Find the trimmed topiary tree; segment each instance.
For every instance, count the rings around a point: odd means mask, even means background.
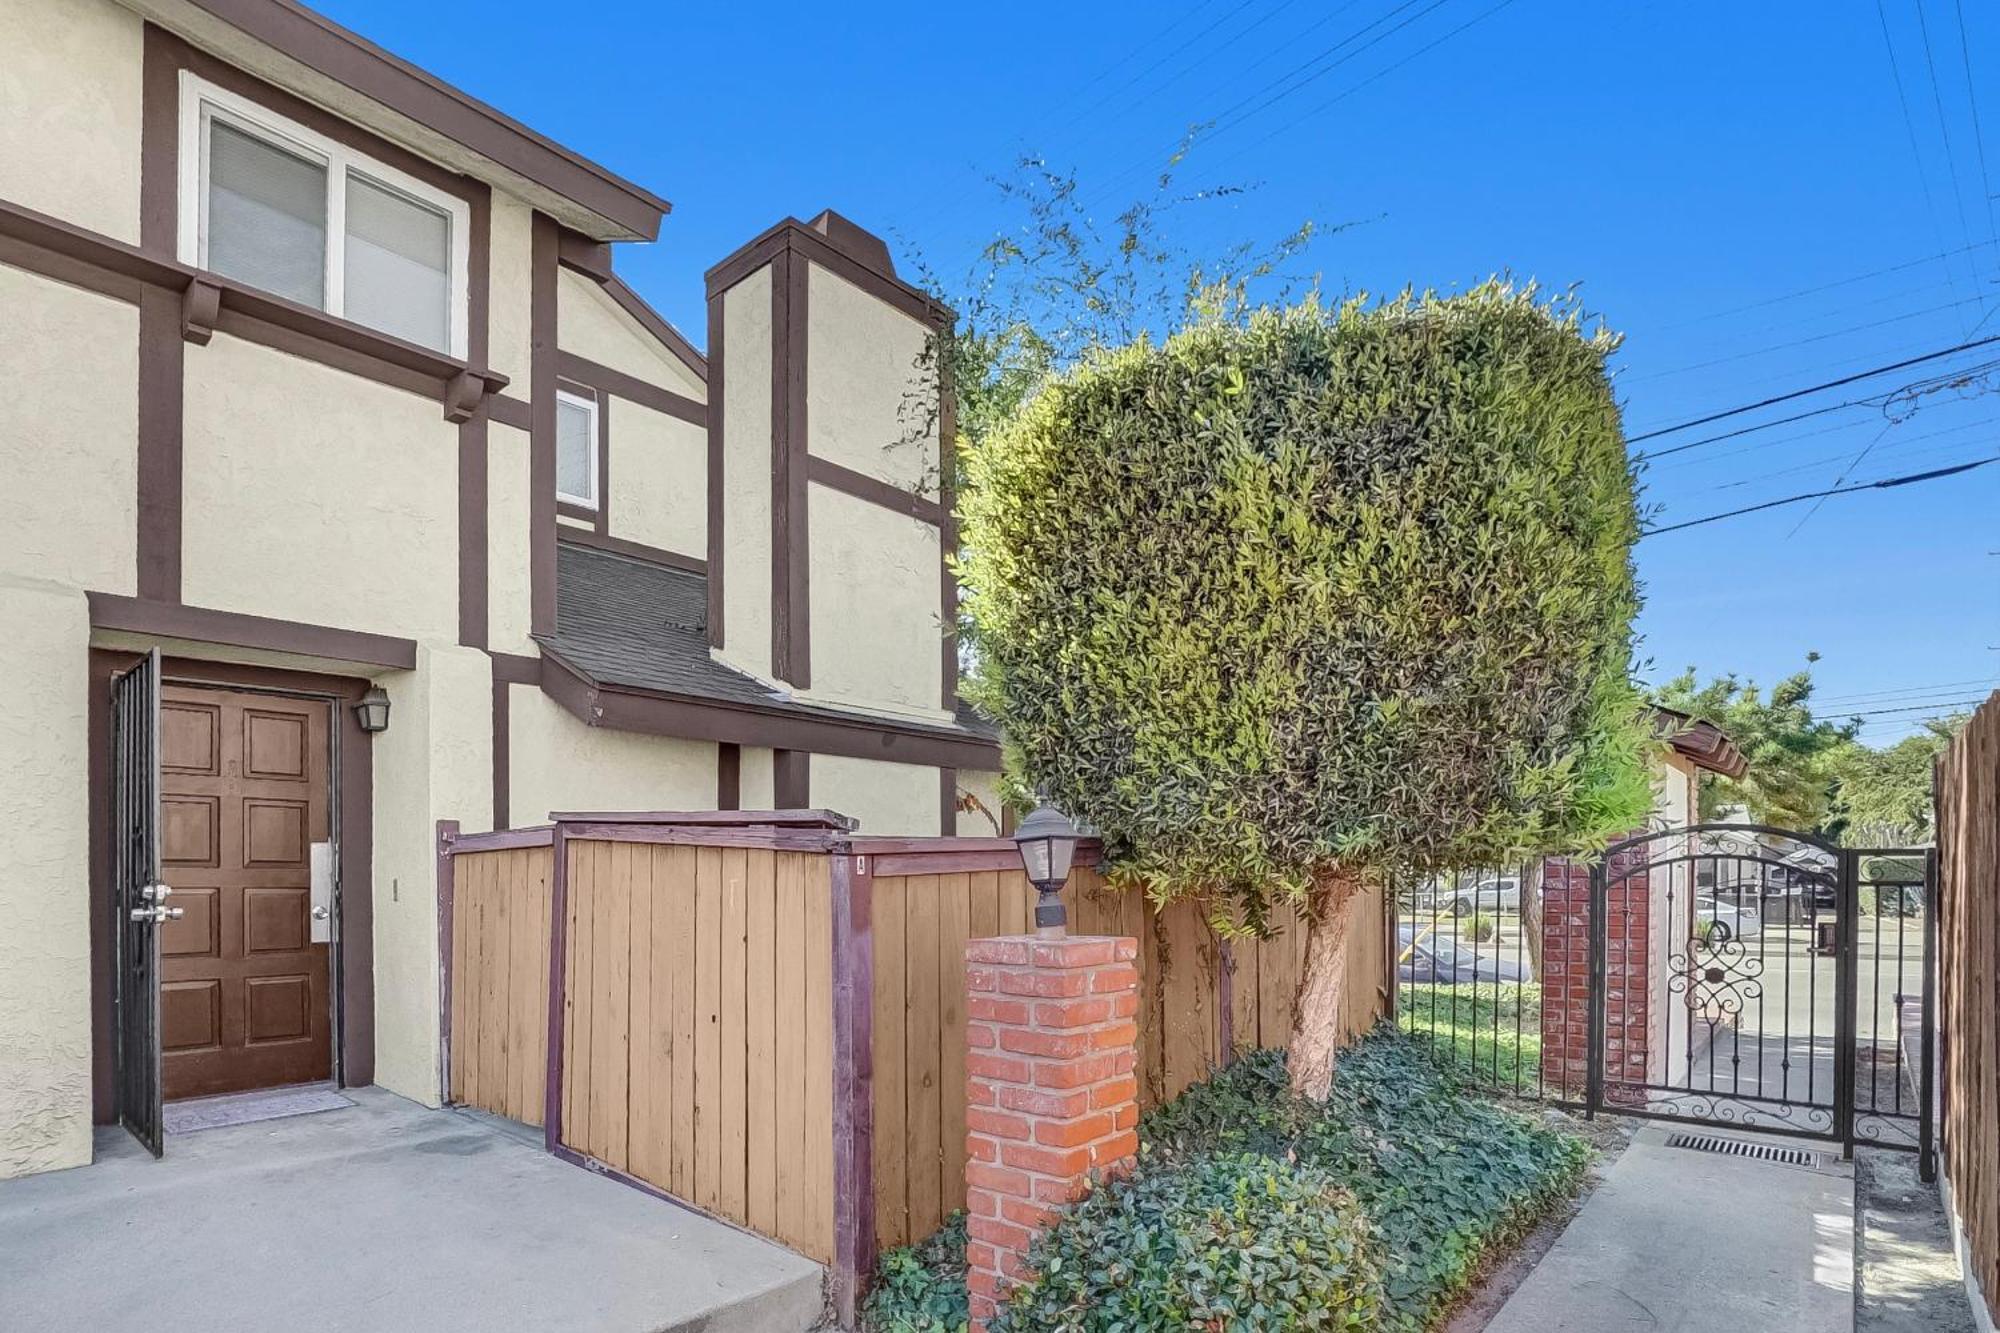
[[[1629,679],[1630,627],[1638,602],[1629,554],[1638,529],[1634,479],[1604,364],[1617,339],[1582,331],[1576,306],[1497,282],[1460,296],[1258,313],[1247,325],[1217,323],[1099,357],[1054,381],[967,459],[962,572],[978,650],[975,697],[1005,729],[1013,779],[1101,833],[1115,874],[1142,882],[1157,902],[1197,894],[1224,930],[1263,930],[1277,902],[1305,907],[1311,924],[1289,1063],[1296,1088],[1323,1099],[1330,1084],[1349,913],[1357,891],[1397,873],[1457,869],[1532,850],[1581,846],[1637,825],[1650,805],[1639,699]]]

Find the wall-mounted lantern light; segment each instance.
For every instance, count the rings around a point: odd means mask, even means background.
[[[362,732],[372,734],[387,730],[390,712],[390,700],[385,690],[378,686],[369,688],[352,708]]]
[[[1080,834],[1067,816],[1053,806],[1042,804],[1019,825],[1014,835],[1026,875],[1039,892],[1034,921],[1039,934],[1060,936],[1066,932],[1066,913],[1058,895],[1067,880]]]

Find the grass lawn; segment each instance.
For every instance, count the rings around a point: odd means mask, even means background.
[[[1435,1328],[1491,1261],[1579,1185],[1591,1150],[1583,1140],[1469,1090],[1425,1042],[1386,1026],[1340,1056],[1332,1098],[1321,1106],[1290,1097],[1282,1051],[1255,1052],[1143,1118],[1141,1164],[1130,1177],[1098,1189],[1040,1237],[1029,1259],[1039,1278],[1017,1289],[994,1328],[1004,1333],[1165,1333],[1169,1330],[1337,1329],[1416,1333]],[[875,1333],[956,1333],[966,1327],[963,1222],[957,1220],[927,1242],[885,1255],[865,1323]]]
[[[1474,985],[1402,984],[1398,999],[1398,1024],[1406,1031],[1428,1040],[1440,1057],[1473,1082],[1504,1092],[1530,1092],[1538,1088],[1541,1051],[1541,986],[1536,983],[1481,983]]]

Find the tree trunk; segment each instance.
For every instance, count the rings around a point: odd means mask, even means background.
[[[1288,1065],[1291,1085],[1295,1094],[1317,1101],[1325,1101],[1331,1091],[1334,1060],[1341,1038],[1342,1001],[1346,990],[1346,954],[1354,901],[1364,886],[1357,875],[1337,869],[1320,877],[1314,885],[1305,926],[1307,933],[1304,968],[1296,992]]]

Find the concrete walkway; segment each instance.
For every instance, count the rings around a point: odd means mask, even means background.
[[[1851,1168],[1821,1146],[1822,1165],[1813,1169],[1666,1147],[1669,1128],[1651,1124],[1640,1131],[1565,1232],[1488,1326],[1488,1333],[1619,1333],[1625,1329],[1696,1333],[1852,1333],[1853,1320],[1854,1186]]]
[[[358,1331],[559,1329],[633,1333],[803,1333],[822,1313],[822,1269],[794,1253],[555,1159],[502,1123],[458,1112],[431,1111],[380,1090],[360,1089],[351,1108],[171,1137],[165,1161],[151,1161],[123,1131],[100,1131],[97,1162],[88,1167],[0,1183],[0,1328],[147,1333],[169,1329]]]

